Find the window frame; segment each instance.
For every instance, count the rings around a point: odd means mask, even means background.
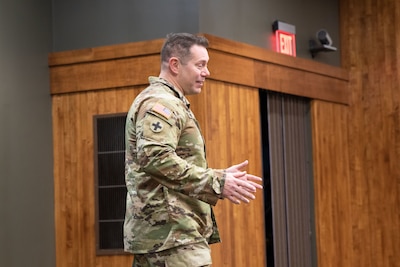
[[[96,255],[118,255],[129,254],[124,251],[123,242],[123,230],[122,233],[122,246],[117,248],[107,248],[101,247],[101,243],[102,233],[100,232],[102,223],[106,222],[100,219],[100,212],[102,207],[100,207],[100,189],[109,188],[121,188],[121,184],[115,185],[111,185],[101,186],[100,177],[99,155],[107,153],[123,153],[125,158],[125,124],[127,112],[122,113],[104,114],[97,114],[93,116],[93,127],[94,141],[93,146],[94,168],[94,178],[95,214],[95,241]],[[104,119],[118,119],[122,117],[124,117],[123,129],[120,130],[123,131],[123,142],[122,146],[120,150],[99,151],[99,131],[98,126],[99,120]],[[114,220],[122,222],[122,227],[124,218],[120,219],[116,219]],[[112,136],[106,140],[115,141]],[[126,193],[123,201],[126,203]],[[126,186],[124,182],[125,191],[126,190]],[[125,177],[123,177],[123,178],[125,182]],[[108,221],[113,221],[112,219]],[[125,205],[124,210],[125,212]]]

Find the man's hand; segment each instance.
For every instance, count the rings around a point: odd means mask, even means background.
[[[222,194],[224,198],[228,199],[235,204],[240,204],[243,200],[243,202],[248,203],[255,198],[254,194],[257,188],[262,189],[263,188],[261,184],[257,183],[262,181],[262,178],[254,175],[248,174],[244,171],[241,170],[249,164],[247,160],[243,162],[232,166],[226,169],[226,173],[225,182]]]
[[[248,160],[246,160],[241,163],[234,165],[226,169],[226,172],[235,172],[242,171],[248,164]]]

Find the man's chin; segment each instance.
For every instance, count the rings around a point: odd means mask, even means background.
[[[201,87],[199,88],[195,88],[186,94],[187,95],[193,95],[201,93],[202,89]]]

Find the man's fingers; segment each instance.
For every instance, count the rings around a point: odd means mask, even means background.
[[[232,203],[236,204],[245,203],[250,203],[250,201],[255,199],[255,194],[257,189],[261,189],[264,187],[260,184],[256,182],[259,182],[263,180],[259,177],[254,175],[250,175],[243,171],[238,171],[231,173],[227,173],[224,188],[222,193],[224,197],[229,199]],[[248,164],[246,162],[242,164]]]
[[[248,165],[248,160],[246,160],[238,164],[234,165],[237,169],[242,169]]]
[[[262,181],[262,178],[251,174],[247,174],[247,180],[258,181]]]
[[[246,171],[237,171],[239,172],[232,173],[234,177],[240,179],[247,175]]]
[[[230,173],[241,171],[241,169],[245,168],[248,164],[248,160],[246,160],[238,164],[230,166],[230,167],[225,170],[228,172],[232,172]]]
[[[237,181],[237,185],[242,188],[243,188],[248,191],[252,192],[256,192],[256,187],[253,182],[249,181],[243,180],[238,179]]]
[[[246,178],[247,182],[254,186],[255,187],[259,189],[262,189],[263,188],[262,184],[256,183],[257,182],[261,182],[262,180],[262,178],[254,175],[248,174],[247,173]]]
[[[227,199],[231,201],[232,203],[236,204],[240,204],[240,201],[235,197],[231,195],[226,197],[228,198]]]
[[[250,181],[248,181],[250,184],[259,189],[263,189],[263,186],[260,184]]]
[[[243,202],[248,203],[251,201],[249,200],[254,200],[255,198],[255,196],[249,191],[243,187],[239,186],[237,186],[233,191],[231,195],[236,199]]]
[[[247,199],[251,199],[254,200],[255,198],[255,197],[252,193],[247,190],[246,190],[242,187],[240,188],[238,188],[237,193],[240,194],[240,198],[243,200],[247,200],[247,204],[249,202],[251,202]]]
[[[246,203],[250,203],[249,197],[251,199],[254,199],[254,196],[250,194],[248,197],[245,196],[238,192],[236,192],[227,198],[230,200],[230,201],[236,204],[240,204],[242,202]]]

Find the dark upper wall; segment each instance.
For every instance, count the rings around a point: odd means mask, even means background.
[[[0,142],[0,266],[9,267],[29,266],[34,267],[54,267],[55,263],[54,230],[54,211],[52,161],[51,98],[49,94],[49,78],[47,62],[47,57],[51,47],[51,0],[41,0],[35,1],[23,0],[19,1],[5,0],[0,0]]]
[[[168,33],[181,31],[207,33],[241,42],[247,43],[266,48],[271,49],[272,22],[278,19],[296,26],[297,57],[312,58],[308,50],[309,38],[315,38],[316,31],[322,28],[327,29],[334,41],[334,45],[340,50],[339,41],[338,0],[327,0],[322,2],[318,0],[308,0],[304,1],[292,0],[217,0],[172,0],[168,1],[162,0],[131,1],[117,0],[110,2],[106,0],[99,0],[94,3],[86,1],[76,0],[65,1],[53,0],[54,4],[53,24],[54,38],[53,51],[60,51],[162,38]],[[331,53],[320,53],[314,60],[337,66],[340,66],[340,51]]]
[[[58,0],[53,0],[53,32],[54,36],[53,47],[53,51],[61,51],[107,45],[163,38],[170,32],[198,32],[198,20],[199,14],[197,1],[177,0],[157,0],[135,1],[115,0],[111,1],[107,0],[97,0],[93,2],[89,1],[75,0],[62,1]]]
[[[309,51],[309,39],[315,39],[316,32],[322,28],[326,29],[332,38],[336,47],[339,48],[339,33],[338,0],[328,0],[324,1],[316,0],[308,0],[304,1],[292,0],[251,0],[247,1],[237,0],[221,0],[217,1],[209,0],[203,0],[199,2],[201,7],[200,22],[201,32],[206,32],[214,35],[271,49],[272,23],[276,20],[283,21],[296,26],[296,36],[297,56],[304,58],[311,58]],[[319,53],[315,60],[336,66],[340,66],[340,53],[337,52],[333,53]]]

